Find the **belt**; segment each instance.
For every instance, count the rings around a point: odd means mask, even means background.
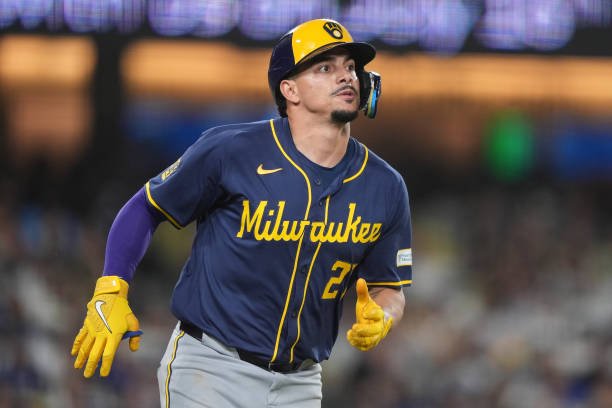
[[[309,367],[313,364],[312,360],[306,360],[302,362],[286,363],[279,363],[269,362],[261,359],[252,353],[236,348],[236,350],[241,360],[252,364],[266,370],[282,373],[286,373],[298,371]],[[199,328],[192,324],[187,322],[181,321],[180,324],[180,329],[192,337],[200,341],[201,341],[204,332]]]

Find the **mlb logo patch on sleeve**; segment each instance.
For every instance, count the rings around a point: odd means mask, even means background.
[[[412,264],[412,252],[411,248],[407,249],[402,249],[397,252],[397,267],[406,266],[411,266]]]

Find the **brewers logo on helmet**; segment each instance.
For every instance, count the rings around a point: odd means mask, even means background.
[[[364,66],[372,60],[376,54],[375,48],[367,43],[353,41],[351,34],[339,22],[329,19],[316,19],[304,23],[294,28],[282,37],[275,46],[271,56],[268,74],[269,87],[278,105],[284,100],[280,92],[279,86],[281,81],[296,72],[297,68],[305,64],[313,57],[336,47],[344,47],[356,61],[356,70],[360,83],[360,109],[364,110],[366,116],[373,119],[376,114],[376,108],[381,92],[381,79],[379,73],[365,71]],[[285,117],[287,112],[281,111],[281,116]]]

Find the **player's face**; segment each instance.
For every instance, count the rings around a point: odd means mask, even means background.
[[[359,83],[355,68],[355,61],[350,56],[347,51],[341,48],[336,48],[318,57],[303,71],[294,78],[298,90],[300,101],[308,111],[322,114],[337,122],[347,123],[357,117],[359,105]]]

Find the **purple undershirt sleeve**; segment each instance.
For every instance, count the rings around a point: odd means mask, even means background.
[[[158,225],[165,219],[163,215],[147,205],[144,188],[138,191],[119,211],[111,227],[107,240],[103,276],[116,275],[130,283],[137,266],[143,257],[149,245],[152,236]]]

